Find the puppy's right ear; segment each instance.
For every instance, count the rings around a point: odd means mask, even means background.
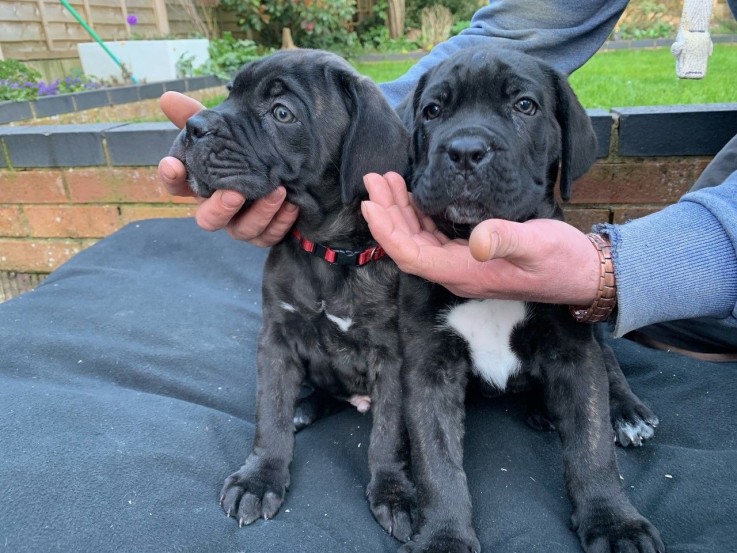
[[[366,193],[362,177],[369,173],[383,174],[390,171],[406,174],[408,164],[408,133],[401,121],[389,105],[378,87],[369,79],[347,73],[343,75],[344,87],[352,105],[350,123],[345,136],[341,160],[341,180],[342,200],[346,205]]]

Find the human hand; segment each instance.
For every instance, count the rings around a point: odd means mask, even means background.
[[[561,221],[540,219],[519,223],[496,219],[481,222],[472,232],[469,241],[450,239],[439,232],[429,217],[422,214],[413,206],[403,178],[394,172],[382,176],[373,173],[363,178],[371,199],[362,203],[362,211],[373,236],[403,271],[443,285],[456,295],[464,297],[508,299],[579,305],[589,305],[597,295],[600,271],[598,254],[585,234]]]
[[[275,244],[282,240],[298,216],[298,208],[292,204],[285,202],[286,190],[281,186],[270,194],[256,201],[247,209],[243,209],[246,199],[241,193],[231,190],[216,190],[210,198],[197,197],[187,184],[185,167],[180,160],[167,155],[159,162],[158,175],[170,193],[181,196],[195,196],[199,204],[195,216],[197,224],[203,229],[212,231],[224,228],[233,238],[247,241],[255,245],[267,247]],[[170,91],[163,94],[160,100],[160,107],[167,117],[179,128],[183,128],[190,117],[204,108],[199,102],[180,93]]]

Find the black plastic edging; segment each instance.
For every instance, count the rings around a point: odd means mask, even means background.
[[[159,98],[164,92],[172,90],[182,92],[187,92],[224,85],[226,81],[214,76],[203,76],[159,82],[108,88],[82,92],[43,97],[35,100],[16,102],[12,101],[0,102],[0,124],[69,113],[95,108],[118,105],[142,100]]]

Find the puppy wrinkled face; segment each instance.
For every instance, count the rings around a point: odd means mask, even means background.
[[[276,54],[244,66],[233,80],[228,98],[219,106],[201,112],[190,118],[169,154],[183,160],[187,169],[190,186],[199,196],[208,197],[217,189],[230,189],[240,191],[250,200],[263,197],[281,184],[288,186],[305,174],[321,174],[320,169],[338,154],[348,115],[343,101],[328,96],[335,87],[324,85],[331,77],[325,66],[337,64],[332,56],[312,51],[301,51]],[[314,132],[319,125],[324,131]]]
[[[488,218],[502,218],[519,221],[526,220],[552,191],[547,171],[559,158],[561,150],[560,129],[555,117],[556,101],[551,77],[535,60],[523,58],[521,63],[507,63],[504,58],[489,52],[473,53],[463,52],[441,64],[428,74],[416,92],[414,100],[413,151],[414,172],[411,186],[415,202],[426,213],[462,231]]]

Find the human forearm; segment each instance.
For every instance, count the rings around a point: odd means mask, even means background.
[[[661,321],[706,316],[724,320],[728,323],[737,324],[735,305],[737,301],[737,255],[734,250],[737,239],[737,211],[734,198],[737,198],[737,172],[729,180],[719,187],[688,195],[680,202],[649,216],[621,225],[600,225],[595,230],[606,234],[611,238],[617,284],[618,314],[615,323],[614,336],[621,336],[630,330]]]

